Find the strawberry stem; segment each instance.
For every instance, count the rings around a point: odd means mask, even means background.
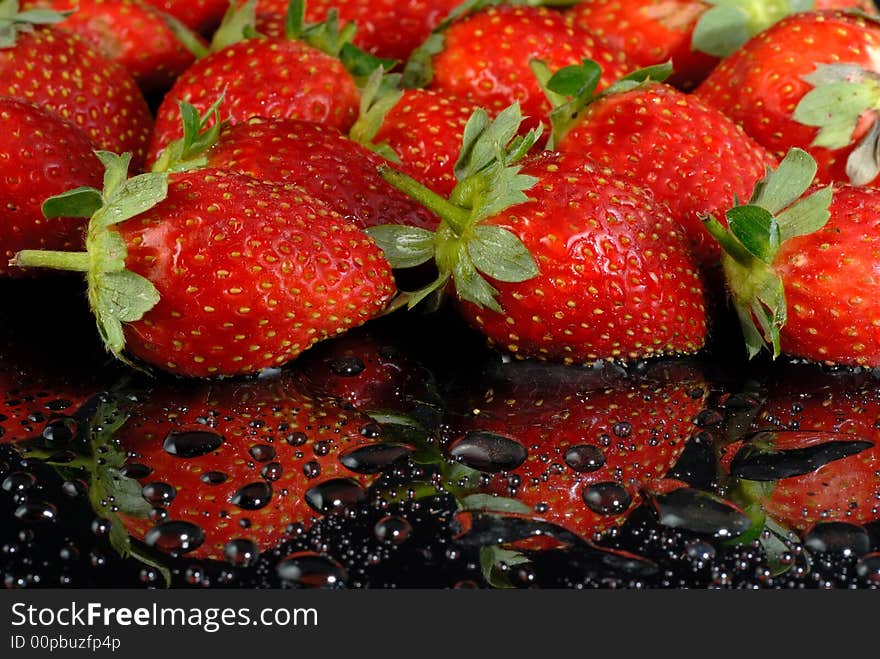
[[[460,238],[471,223],[471,215],[468,211],[457,206],[410,177],[389,167],[383,165],[378,168],[379,174],[391,185],[438,215],[453,231]]]
[[[709,232],[718,242],[726,253],[737,262],[744,266],[750,266],[755,260],[755,258],[730,231],[714,217],[709,215],[702,218],[705,227]]]
[[[31,250],[24,250],[17,253],[9,262],[10,266],[22,267],[45,268],[78,272],[88,272],[91,267],[91,258],[87,252],[74,252]]]

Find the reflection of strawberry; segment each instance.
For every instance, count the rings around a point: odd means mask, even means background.
[[[175,17],[188,27],[202,34],[208,34],[211,30],[219,25],[223,17],[229,8],[230,4],[229,0],[143,0],[146,2]]]
[[[467,401],[469,411],[454,427],[448,451],[453,458],[490,476],[486,491],[521,502],[535,518],[556,524],[586,538],[623,522],[642,499],[642,489],[665,477],[695,431],[694,419],[703,408],[709,387],[696,369],[683,364],[660,365],[639,377],[629,377],[611,365],[595,371],[580,371],[581,377],[561,368],[526,363],[505,365],[486,385],[484,397]]]

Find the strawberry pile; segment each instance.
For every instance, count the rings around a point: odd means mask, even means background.
[[[845,511],[870,484],[835,487],[839,499],[801,505],[794,485],[773,491],[754,482],[776,482],[772,469],[752,481],[750,467],[795,452],[816,469],[856,464],[873,471],[872,430],[790,420],[771,404],[717,452],[730,500],[703,496],[672,473],[714,397],[710,362],[719,355],[774,363],[784,355],[823,367],[880,368],[880,183],[880,22],[873,4],[849,0],[802,3],[733,3],[498,0],[148,2],[144,0],[0,0],[0,279],[11,292],[39,281],[85,281],[82,308],[92,310],[99,340],[125,376],[52,396],[49,376],[1,352],[10,404],[0,436],[36,460],[89,473],[91,505],[110,525],[114,547],[153,562],[156,552],[222,561],[243,548],[258,555],[289,540],[292,530],[376,498],[396,500],[407,475],[413,492],[448,493],[457,501],[464,538],[494,513],[532,525],[499,551],[585,545],[648,504],[669,521],[676,506],[711,508],[732,536],[764,523],[755,506],[780,524],[806,532],[821,519],[844,517],[866,524],[876,516]],[[498,374],[444,401],[431,373],[413,360],[377,347],[371,329],[391,326],[424,352],[457,353],[454,345],[433,346],[415,330],[423,320],[469,326],[514,376]],[[33,406],[60,398],[82,413],[64,461],[39,428],[47,413]],[[517,388],[537,362],[552,363],[554,392]],[[794,434],[770,439],[761,419]],[[329,364],[341,380],[315,373]],[[851,443],[828,437],[849,431]]]

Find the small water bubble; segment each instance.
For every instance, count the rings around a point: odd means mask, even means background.
[[[139,480],[147,477],[153,473],[153,469],[146,465],[139,463],[128,463],[121,468],[120,472],[124,477]]]
[[[170,504],[176,496],[177,492],[175,487],[167,483],[161,482],[153,482],[143,487],[142,492],[143,498],[149,503],[154,506],[166,506]]]
[[[73,440],[77,433],[78,427],[76,420],[69,417],[60,417],[49,421],[41,433],[42,437],[48,442],[54,444],[66,444]]]
[[[35,485],[37,480],[32,474],[25,472],[18,471],[10,474],[5,478],[0,485],[3,491],[13,493],[18,493],[26,491]]]
[[[156,523],[162,522],[168,518],[168,511],[164,508],[156,507],[151,509],[148,513],[148,518],[151,522]]]
[[[695,540],[687,543],[685,547],[686,556],[693,561],[697,561],[706,563],[714,559],[716,555],[717,551],[714,546],[707,542],[700,540]]]
[[[234,494],[230,500],[231,503],[245,510],[257,510],[267,506],[272,496],[272,489],[270,484],[263,481],[248,484],[242,487]]]
[[[360,474],[375,474],[383,471],[396,462],[409,457],[412,453],[411,449],[405,446],[380,443],[356,448],[347,451],[339,456],[339,460],[347,469]]]
[[[410,536],[413,530],[409,521],[402,517],[396,516],[386,516],[377,522],[374,528],[374,534],[379,541],[397,545],[404,543]]]
[[[624,421],[615,424],[612,428],[612,433],[619,438],[627,438],[632,435],[633,429],[631,423]]]
[[[224,483],[230,478],[226,473],[218,471],[207,471],[200,475],[200,481],[209,485],[219,485]]]
[[[719,410],[711,409],[705,409],[697,415],[694,422],[700,428],[707,429],[716,427],[720,425],[724,422],[724,415]]]
[[[366,500],[367,494],[361,485],[352,479],[332,479],[321,483],[307,490],[304,495],[306,502],[316,511],[325,514],[335,512],[350,506],[356,505]]]
[[[144,540],[147,545],[167,553],[184,553],[194,550],[203,544],[205,537],[205,531],[197,525],[184,521],[165,521],[155,526],[146,533]]]
[[[321,468],[320,464],[316,461],[309,461],[304,464],[302,468],[303,473],[307,479],[313,479],[319,477],[321,473]]]
[[[302,446],[308,441],[308,437],[305,433],[301,432],[292,432],[285,437],[285,441],[292,446]]]
[[[606,461],[606,457],[603,451],[597,446],[585,445],[577,445],[569,448],[564,455],[564,461],[570,468],[577,472],[584,473],[588,473],[596,471],[602,467]]]
[[[586,486],[582,492],[582,497],[587,506],[594,512],[601,515],[615,515],[623,512],[632,504],[632,498],[628,491],[616,482],[603,482]]]
[[[79,550],[75,546],[67,545],[69,546],[62,547],[59,552],[59,558],[63,561],[68,562],[72,562],[78,560],[80,556]]]
[[[236,566],[241,567],[247,567],[253,564],[257,559],[259,555],[259,549],[254,541],[246,539],[233,539],[225,546],[224,553],[227,561]]]
[[[281,463],[277,462],[270,462],[263,467],[261,471],[261,476],[268,481],[273,482],[281,478],[283,474],[283,467]]]
[[[313,552],[298,552],[287,557],[276,565],[276,572],[278,576],[285,584],[301,588],[336,588],[344,585],[348,577],[346,570],[336,561],[326,556]]]
[[[454,443],[450,450],[450,455],[473,469],[493,473],[512,470],[520,466],[528,458],[528,453],[525,447],[514,439],[486,431],[475,431],[469,433]]]
[[[198,564],[192,564],[187,567],[184,574],[185,581],[190,585],[194,586],[201,585],[205,579],[205,571],[203,566]]]
[[[872,547],[868,532],[864,527],[842,522],[828,522],[814,525],[804,538],[804,547],[816,553],[830,553],[841,554],[845,556],[861,556],[868,553]]]
[[[172,432],[167,435],[163,443],[164,450],[171,455],[182,458],[195,458],[210,454],[220,448],[225,441],[223,437],[215,433],[207,431],[186,431],[182,432]]]
[[[14,516],[21,521],[30,522],[55,522],[57,519],[58,512],[55,506],[47,502],[33,501],[29,501],[19,506],[14,512]]]
[[[857,575],[863,579],[865,579],[873,584],[880,585],[880,552],[872,552],[861,557],[855,567]]]
[[[364,371],[365,365],[361,359],[355,356],[343,356],[329,360],[327,364],[332,373],[341,377],[353,377],[358,375]]]
[[[98,517],[93,520],[91,524],[91,532],[97,536],[103,536],[107,535],[110,531],[111,526],[109,521],[105,519]]]
[[[155,583],[159,580],[160,576],[159,572],[155,568],[149,567],[145,567],[140,570],[139,575],[139,579],[141,583],[147,585]]]
[[[383,431],[382,426],[377,423],[369,423],[361,428],[359,432],[364,437],[370,439],[376,439],[381,437]]]
[[[264,444],[252,446],[249,450],[249,453],[254,460],[258,462],[268,462],[276,457],[276,452],[273,446]]]

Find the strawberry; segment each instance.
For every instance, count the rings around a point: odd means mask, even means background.
[[[253,17],[245,6],[241,19],[232,17],[215,46],[233,41],[196,62],[182,74],[160,104],[147,160],[154,163],[167,145],[182,136],[178,103],[185,101],[193,105],[199,113],[205,113],[222,92],[219,114],[234,124],[255,116],[291,118],[323,124],[346,132],[356,120],[359,104],[359,95],[354,79],[337,56],[347,43],[351,31],[338,31],[336,24],[310,25],[303,22],[301,14],[293,13],[285,37],[261,37],[240,39],[246,30],[238,21],[251,26]],[[241,76],[240,70],[248,70],[248,76]],[[301,38],[321,46],[312,46]]]
[[[84,223],[74,218],[56,218],[48,220],[43,216],[40,207],[44,199],[76,187],[98,185],[102,177],[101,162],[94,156],[92,143],[77,126],[51,111],[21,99],[0,97],[0,198],[0,223],[4,227],[0,241],[0,277],[33,272],[7,268],[7,262],[18,251],[26,248],[60,250],[79,249],[83,243]]]
[[[550,111],[548,103],[529,67],[531,59],[541,59],[554,69],[592,59],[600,62],[605,70],[602,82],[606,85],[623,76],[629,67],[622,53],[611,50],[590,32],[573,26],[560,13],[541,7],[500,6],[487,8],[465,16],[451,23],[430,44],[432,76],[427,87],[456,97],[468,98],[494,115],[515,102],[519,102],[526,117],[531,119],[523,125],[524,130],[532,128]],[[413,66],[411,76],[424,78],[428,75],[416,76],[417,69]],[[407,86],[421,86],[408,79]]]
[[[140,169],[152,125],[152,116],[145,100],[135,81],[121,66],[102,55],[78,36],[45,24],[37,25],[30,22],[34,18],[41,23],[58,22],[64,17],[54,12],[37,12],[20,15],[17,2],[4,2],[0,10],[0,20],[9,24],[0,43],[0,87],[5,95],[22,98],[52,110],[80,127],[98,148],[122,152],[132,152],[133,169]]]
[[[705,406],[709,386],[697,368],[688,365],[659,363],[635,377],[611,365],[560,372],[559,367],[541,367],[527,361],[499,366],[481,386],[482,395],[461,407],[466,412],[453,422],[446,451],[451,458],[485,475],[480,490],[500,498],[516,500],[509,510],[535,520],[549,522],[587,539],[622,523],[643,500],[643,491],[665,487],[661,481],[676,463],[691,436],[696,433],[695,419]],[[496,499],[464,498],[464,507],[504,510]]]
[[[349,0],[309,0],[306,9],[306,19],[311,22],[321,22],[326,20],[330,11],[336,10],[341,21],[354,23],[359,27],[354,42],[359,47],[381,58],[404,60],[419,46],[452,10],[460,4],[461,0]],[[282,15],[287,13],[289,0],[257,0],[257,10],[261,13]]]
[[[59,27],[77,33],[106,56],[122,65],[132,76],[146,95],[164,92],[169,88],[178,75],[191,65],[195,57],[178,35],[183,28],[172,24],[172,19],[149,4],[136,0],[30,0],[22,4],[26,8],[46,8],[69,14]],[[189,35],[188,39],[203,49],[207,45],[195,35]]]
[[[805,3],[768,3],[761,0],[738,0],[714,3],[697,0],[633,0],[623,3],[612,0],[584,0],[566,12],[574,24],[594,32],[612,48],[624,52],[633,65],[643,68],[671,61],[675,72],[668,82],[688,91],[699,84],[719,62],[721,58],[730,55],[742,46],[748,38],[754,36],[791,13],[806,10]],[[811,9],[855,8],[876,15],[876,6],[868,0],[818,0]]]
[[[720,464],[738,480],[739,488],[763,514],[791,529],[807,533],[816,523],[837,522],[864,524],[880,519],[877,503],[880,492],[876,474],[880,466],[880,449],[877,423],[880,418],[880,405],[876,379],[870,374],[823,374],[802,365],[789,365],[776,371],[768,384],[768,395],[751,427],[749,435],[725,448]]]
[[[871,161],[878,128],[871,129],[874,114],[865,114],[857,107],[859,90],[841,93],[840,82],[853,79],[855,70],[864,69],[875,75],[879,71],[876,53],[880,39],[880,24],[862,15],[837,11],[800,13],[783,20],[754,38],[725,60],[694,92],[697,97],[722,111],[741,125],[749,135],[780,158],[792,147],[804,148],[817,160],[819,182],[845,181],[862,184],[871,183],[879,170]],[[815,86],[830,85],[831,103],[821,93],[812,96],[813,103],[800,107]],[[833,125],[830,130],[821,131],[816,127],[829,119]],[[864,148],[855,148],[864,138]]]
[[[621,177],[651,191],[655,199],[669,208],[673,217],[685,230],[695,253],[704,266],[711,267],[719,261],[720,248],[703,227],[699,216],[706,213],[721,214],[738,199],[749,196],[755,184],[776,161],[766,150],[749,137],[728,117],[695,98],[661,82],[669,70],[665,65],[637,71],[599,93],[594,93],[602,69],[595,63],[587,61],[580,65],[565,68],[545,82],[552,95],[558,95],[558,105],[551,115],[553,130],[552,147],[563,152],[583,153]]]
[[[396,222],[434,229],[439,221],[434,215],[384,181],[376,171],[384,159],[330,127],[295,119],[254,117],[241,123],[233,124],[222,122],[222,130],[204,129],[212,112],[200,119],[193,107],[186,104],[183,114],[185,138],[165,150],[153,167],[154,171],[175,170],[197,166],[204,166],[242,173],[260,180],[295,184],[361,228],[382,223]]]
[[[581,363],[603,359],[632,359],[663,354],[696,352],[703,346],[707,323],[698,267],[681,229],[648,192],[599,170],[591,161],[577,154],[544,153],[514,164],[537,138],[536,132],[515,140],[522,116],[514,105],[490,124],[486,112],[478,111],[468,123],[460,164],[461,180],[447,201],[404,175],[389,169],[385,178],[431,207],[443,220],[436,235],[411,227],[378,227],[370,230],[395,267],[413,266],[434,258],[440,276],[432,285],[408,296],[410,306],[451,281],[463,316],[488,337],[491,343],[518,356]]]
[[[776,171],[760,184],[749,204],[728,211],[729,232],[708,217],[707,226],[726,249],[723,262],[729,289],[741,319],[749,352],[753,357],[766,345],[774,356],[784,353],[820,362],[866,366],[880,366],[880,339],[876,288],[877,251],[874,247],[880,190],[846,185],[820,189],[801,199],[816,171],[816,164],[805,151],[793,149]]]
[[[149,4],[174,17],[190,29],[207,36],[220,24],[230,5],[230,0],[143,0]]]
[[[291,360],[314,343],[361,324],[382,310],[394,291],[390,269],[373,242],[358,229],[299,188],[259,182],[243,175],[208,169],[174,175],[152,173],[126,180],[124,175],[127,158],[99,152],[107,167],[104,191],[84,188],[44,203],[46,215],[67,214],[66,207],[73,205],[81,214],[91,216],[86,253],[20,252],[15,260],[18,265],[55,267],[86,272],[91,306],[108,349],[122,359],[124,350],[153,366],[178,374],[200,377],[250,373]]]

